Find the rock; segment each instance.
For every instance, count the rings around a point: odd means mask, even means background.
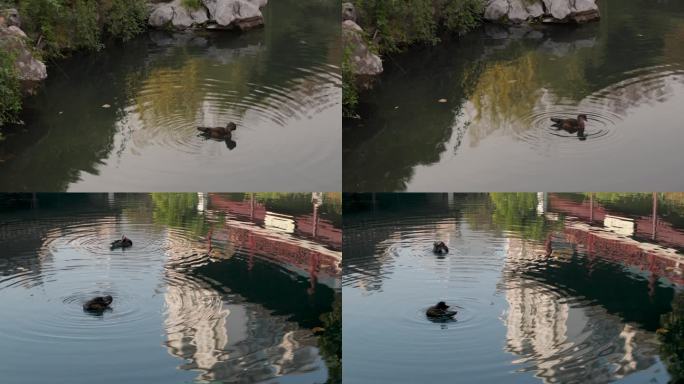
[[[5,50],[12,53],[15,58],[15,69],[17,73],[17,77],[22,81],[31,82],[41,81],[47,78],[47,70],[46,65],[35,57],[28,41],[26,34],[18,27],[14,25],[7,27],[0,24],[0,49]]]
[[[517,24],[525,22],[530,16],[525,5],[523,4],[523,0],[509,0],[508,20],[513,23]]]
[[[541,1],[534,1],[536,2],[527,3],[526,6],[527,11],[530,17],[534,19],[538,19],[544,15],[544,7]]]
[[[267,3],[267,0],[202,0],[209,13],[209,20],[213,23],[212,28],[232,29],[237,28],[241,30],[247,30],[263,26],[264,22],[261,10]]]
[[[342,24],[342,35],[343,47],[351,49],[351,63],[353,73],[358,76],[375,76],[383,73],[383,67],[381,58],[370,50],[368,44],[365,39],[363,31],[361,27],[351,20],[345,20]]]
[[[573,12],[572,17],[573,21],[577,23],[583,23],[598,20],[600,19],[600,12],[598,6],[594,0],[575,0]]]
[[[162,28],[166,27],[171,24],[174,16],[174,11],[173,7],[169,4],[163,3],[155,6],[149,18],[148,23],[151,27]]]
[[[357,15],[356,10],[353,4],[349,2],[346,2],[342,4],[342,21],[350,20],[356,23],[357,21]]]
[[[558,21],[563,20],[572,13],[571,9],[570,0],[543,0],[545,6],[548,14]]]
[[[175,0],[171,2],[151,4],[152,8],[148,23],[151,27],[160,28],[167,28],[181,30],[207,26],[207,28],[238,29],[244,30],[262,26],[264,22],[262,13],[260,9],[266,5],[269,0],[202,0],[200,9],[188,9],[183,5],[181,0]]]
[[[21,27],[21,20],[17,9],[13,8],[6,9],[0,10],[0,24],[8,27],[12,26]]]
[[[179,29],[186,29],[192,27],[194,23],[193,19],[190,14],[189,10],[184,7],[180,2],[180,0],[176,0],[170,5],[173,9],[174,14],[171,23],[174,28]]]
[[[203,7],[200,7],[200,8],[196,10],[192,10],[190,13],[190,17],[192,18],[194,24],[197,25],[202,25],[206,24],[209,20],[208,16],[207,9]]]
[[[527,22],[541,21],[545,23],[566,23],[570,22],[579,23],[583,23],[600,19],[600,12],[595,0],[487,0],[484,16],[485,19],[493,22],[519,24]]]
[[[218,0],[216,4],[215,13],[213,18],[217,25],[224,28],[230,28],[236,26],[243,30],[252,28],[263,25],[263,17],[259,8],[256,4],[243,0]]]
[[[484,16],[486,20],[493,21],[500,21],[507,16],[510,8],[508,0],[490,0],[488,5],[486,7]]]

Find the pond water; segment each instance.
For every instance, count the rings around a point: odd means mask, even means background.
[[[657,383],[680,382],[683,378],[684,287],[684,208],[680,195],[660,195],[655,240],[652,231],[651,195],[598,194],[592,206],[587,195],[530,194],[426,195],[375,195],[345,195],[344,217],[343,306],[343,350],[345,383],[485,382],[490,383]],[[459,311],[452,322],[430,322],[424,311],[442,299]],[[432,254],[432,241],[443,240],[451,250],[446,256]]]
[[[341,303],[339,273],[341,260],[340,195],[323,194],[280,195],[157,194],[147,195],[38,195],[34,201],[28,196],[0,195],[0,246],[0,325],[0,374],[4,382],[23,383],[61,382],[66,383],[182,383],[254,383],[258,382],[307,383],[339,382],[341,350]],[[112,309],[99,314],[85,312],[81,305],[92,296],[113,295]],[[111,250],[108,243],[124,234],[133,240],[132,248]]]
[[[280,0],[270,2],[264,10],[266,28],[241,34],[226,32],[169,34],[155,31],[123,44],[112,43],[98,53],[76,55],[68,59],[49,63],[49,77],[39,94],[25,101],[24,125],[4,131],[5,140],[0,143],[0,191],[174,191],[196,191],[198,184],[205,190],[236,190],[287,191],[338,190],[341,180],[341,100],[339,3],[331,0],[315,1]],[[239,125],[230,143],[203,139],[197,135],[197,126],[224,126],[231,121]]]
[[[418,48],[385,59],[386,72],[372,91],[364,95],[359,109],[360,119],[345,121],[343,131],[344,191],[432,191],[627,190],[680,190],[684,188],[680,170],[684,163],[680,153],[684,135],[679,111],[684,98],[684,3],[680,1],[600,0],[602,21],[580,26],[542,26],[508,29],[489,24],[458,39],[446,40],[434,47]],[[588,120],[586,141],[574,135],[552,128],[550,117],[573,117],[586,113]]]

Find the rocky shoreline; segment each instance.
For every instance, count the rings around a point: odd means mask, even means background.
[[[198,7],[193,9],[186,7],[181,0],[174,0],[170,2],[164,2],[151,4],[148,25],[155,28],[178,30],[197,29],[218,29],[239,30],[243,31],[264,26],[264,19],[261,10],[269,0],[198,0]]]
[[[24,84],[42,81],[47,78],[47,69],[45,64],[39,59],[30,44],[30,40],[26,34],[21,28],[21,19],[17,10],[13,8],[0,10],[0,48],[12,54],[15,64],[15,71],[18,78]]]
[[[509,24],[534,23],[576,23],[578,24],[600,20],[600,12],[595,0],[487,0],[485,7],[484,20],[491,22]]]
[[[164,1],[156,0],[148,4],[149,15],[147,21],[148,27],[152,29],[171,30],[193,30],[197,29],[222,30],[234,30],[243,31],[264,26],[264,19],[261,9],[267,5],[268,0],[197,0],[200,6],[196,9],[187,9],[182,0]],[[13,8],[0,9],[0,48],[9,53],[14,61],[14,72],[22,84],[22,90],[27,93],[37,84],[47,78],[47,68],[44,62],[39,48],[34,47],[33,42],[21,28],[21,18],[17,9]]]
[[[484,23],[496,28],[523,28],[532,31],[535,24],[581,24],[600,20],[600,11],[596,0],[483,0],[481,19]],[[363,89],[368,87],[373,82],[373,78],[382,74],[383,70],[382,59],[373,44],[374,39],[366,34],[357,19],[357,11],[353,3],[345,2],[342,6],[342,37],[343,47],[348,57],[346,57],[356,87]]]

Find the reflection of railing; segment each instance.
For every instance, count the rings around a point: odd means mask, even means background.
[[[319,217],[318,210],[320,203],[315,195],[312,204],[312,214],[295,216],[293,217],[295,225],[294,233],[301,236],[310,237],[334,250],[340,250],[342,246],[342,233],[341,229],[337,228],[330,222]],[[220,194],[209,194],[210,204],[212,209],[239,216],[245,217],[259,224],[265,223],[267,214],[269,213],[264,205],[257,202],[252,195],[248,200],[237,201],[231,200]]]
[[[226,241],[244,252],[251,258],[256,256],[268,259],[311,279],[332,287],[338,286],[337,280],[340,275],[341,252],[332,251],[322,246],[306,240],[293,238],[286,233],[278,232],[241,221],[227,218],[225,228],[215,230],[213,234],[213,241]]]
[[[665,277],[675,284],[684,285],[684,257],[674,249],[665,247],[673,245],[684,249],[684,233],[676,230],[670,224],[658,219],[656,205],[654,205],[654,214],[650,217],[639,217],[635,219],[621,218],[610,214],[606,208],[593,204],[593,199],[588,202],[577,202],[554,195],[550,195],[550,209],[579,219],[585,222],[570,222],[565,226],[564,234],[569,242],[582,245],[589,256],[599,255],[604,258],[639,268],[656,276]],[[628,236],[634,235],[638,238],[648,238],[653,239],[654,244],[637,240]],[[591,226],[597,222],[603,222],[603,227]]]
[[[654,213],[650,216],[642,216],[634,218],[635,226],[635,235],[640,238],[651,239],[660,244],[681,249],[684,249],[684,232],[677,229],[657,215],[657,205],[654,205]],[[613,212],[606,208],[598,204],[592,204],[592,200],[581,202],[577,202],[554,194],[550,194],[549,199],[549,210],[573,216],[585,221],[593,223],[598,222],[604,222],[607,216],[624,216],[624,214],[617,212]]]
[[[291,219],[285,220],[283,215],[277,215],[270,212],[252,199],[248,201],[231,201],[220,195],[211,195],[207,212],[218,211],[228,214],[225,220],[226,227],[220,228],[215,228],[212,234],[212,241],[224,241],[246,253],[250,259],[256,256],[273,261],[299,274],[310,278],[313,286],[317,282],[333,287],[338,287],[341,270],[341,253],[309,239],[293,236],[292,231],[296,235],[298,231],[309,229],[313,232],[330,230],[319,223],[317,230],[314,221],[323,222],[314,216],[299,216],[294,218],[294,225]],[[341,243],[341,231],[334,229],[330,223],[331,236],[339,234]],[[250,217],[251,221],[237,220],[233,216]],[[271,224],[264,227],[257,225],[258,223]],[[297,230],[292,229],[291,225],[296,226]],[[274,231],[273,226],[279,227]]]

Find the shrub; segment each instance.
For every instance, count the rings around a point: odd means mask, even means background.
[[[87,49],[100,49],[102,45],[102,36],[105,32],[116,39],[127,40],[143,31],[146,12],[145,0],[22,0],[21,5],[21,13],[24,19],[25,29],[31,37],[35,39],[44,50],[48,56],[59,56],[64,50]]]
[[[16,120],[17,116],[21,109],[21,95],[19,81],[16,75],[14,67],[14,58],[3,48],[0,52],[0,126]]]
[[[354,3],[361,18],[361,24],[371,35],[375,35],[380,47],[381,52],[393,52],[412,44],[423,43],[433,44],[439,41],[437,34],[443,29],[448,31],[462,33],[469,30],[478,25],[484,10],[484,0],[355,0]]]
[[[111,8],[107,14],[107,32],[115,38],[125,41],[129,40],[144,30],[144,25],[147,14],[146,7],[144,1],[138,0],[112,0]]]
[[[342,64],[342,82],[343,88],[342,92],[343,96],[343,117],[351,117],[355,116],[355,110],[358,103],[358,91],[356,87],[355,78],[352,67],[351,58],[351,48],[345,48]]]

